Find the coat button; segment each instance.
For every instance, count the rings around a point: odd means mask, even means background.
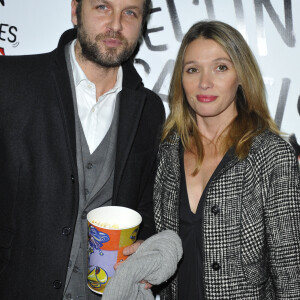
[[[88,169],[92,169],[93,168],[93,164],[92,163],[88,163],[87,166]]]
[[[64,227],[62,230],[62,234],[66,236],[70,235],[71,231],[72,230],[68,227]]]
[[[221,267],[219,263],[217,262],[213,262],[212,266],[211,264],[212,269],[216,271],[220,270]]]
[[[75,178],[73,174],[72,173],[71,178],[72,183],[75,183]]]
[[[59,280],[55,280],[53,283],[53,287],[56,289],[60,289],[62,285],[62,282]]]
[[[220,212],[220,208],[216,205],[215,205],[211,207],[211,212],[216,215]]]

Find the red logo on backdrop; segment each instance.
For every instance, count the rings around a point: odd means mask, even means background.
[[[5,55],[4,48],[0,48],[0,55]]]

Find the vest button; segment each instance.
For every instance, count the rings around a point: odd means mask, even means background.
[[[60,289],[62,285],[62,282],[59,280],[55,280],[53,283],[53,287],[56,289]]]
[[[80,270],[78,266],[74,266],[73,271],[74,273],[78,273]]]
[[[73,174],[72,173],[71,178],[72,183],[75,183],[75,178]]]
[[[82,219],[86,219],[87,217],[87,212],[85,211],[83,211],[81,217]]]

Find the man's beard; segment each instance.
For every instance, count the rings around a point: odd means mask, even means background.
[[[110,32],[106,34],[98,34],[95,39],[95,42],[92,42],[85,30],[82,24],[78,24],[78,31],[77,38],[81,46],[82,52],[83,57],[90,61],[94,62],[103,67],[108,68],[118,67],[130,57],[133,53],[136,47],[137,42],[130,45],[127,40],[120,33]],[[116,38],[122,42],[122,48],[120,52],[118,52],[119,48],[113,48],[101,49],[97,42],[107,38]]]

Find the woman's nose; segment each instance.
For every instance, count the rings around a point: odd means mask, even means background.
[[[207,89],[213,86],[212,74],[209,73],[209,71],[205,71],[200,74],[199,83],[199,87],[203,89]]]

